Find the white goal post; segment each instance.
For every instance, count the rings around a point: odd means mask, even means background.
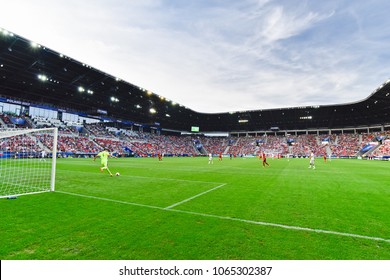
[[[58,128],[43,128],[41,129],[28,129],[0,130],[0,198],[12,198],[23,195],[54,191],[55,186],[56,161],[58,132]]]

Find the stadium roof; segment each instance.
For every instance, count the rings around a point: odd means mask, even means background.
[[[376,89],[364,100],[355,103],[323,106],[312,106],[209,114],[199,113],[137,86],[127,81],[122,80],[62,54],[4,30],[0,30],[0,95],[11,98],[33,102],[39,104],[50,104],[64,109],[87,113],[92,116],[104,116],[147,124],[159,123],[161,127],[171,129],[189,131],[191,126],[199,126],[201,131],[266,131],[272,128],[283,130],[320,129],[332,129],[390,124],[390,80],[386,81]]]

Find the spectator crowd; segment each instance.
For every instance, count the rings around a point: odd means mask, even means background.
[[[59,153],[91,155],[98,153],[101,149],[106,149],[119,155],[126,155],[143,157],[160,155],[171,156],[194,156],[211,154],[218,155],[223,154],[227,155],[242,156],[250,155],[257,156],[263,153],[274,156],[308,156],[312,151],[316,156],[349,157],[355,157],[367,143],[374,143],[374,148],[371,152],[374,157],[390,156],[390,137],[389,132],[379,133],[367,133],[357,134],[351,133],[326,135],[310,134],[304,134],[292,136],[278,135],[249,136],[241,137],[209,137],[201,135],[160,135],[152,133],[107,127],[102,123],[84,125],[83,129],[59,125],[59,132],[57,149]],[[54,137],[44,132],[40,132],[28,137],[16,136],[0,139],[0,151],[8,151],[21,153],[30,151],[51,150]],[[0,118],[3,125],[11,122],[10,116],[1,114]],[[376,140],[380,134],[383,139],[380,144]],[[23,123],[30,124],[28,119]]]

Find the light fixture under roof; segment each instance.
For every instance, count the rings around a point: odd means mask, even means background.
[[[153,114],[155,114],[157,112],[156,109],[152,108],[150,108],[149,112]]]
[[[12,37],[15,35],[7,30],[0,28],[0,32],[4,35],[6,36],[10,36]]]
[[[39,80],[43,81],[47,81],[48,79],[48,77],[47,76],[42,74],[38,74],[38,76],[37,76]]]
[[[41,48],[41,45],[40,45],[35,42],[31,41],[30,43],[31,47],[36,48]]]

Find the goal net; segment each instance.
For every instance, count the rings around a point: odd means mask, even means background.
[[[6,130],[4,131],[0,130],[0,198],[10,197],[14,197],[22,195],[53,191],[55,186],[56,157],[57,149],[57,137],[58,133],[57,128],[44,128],[40,129]]]

